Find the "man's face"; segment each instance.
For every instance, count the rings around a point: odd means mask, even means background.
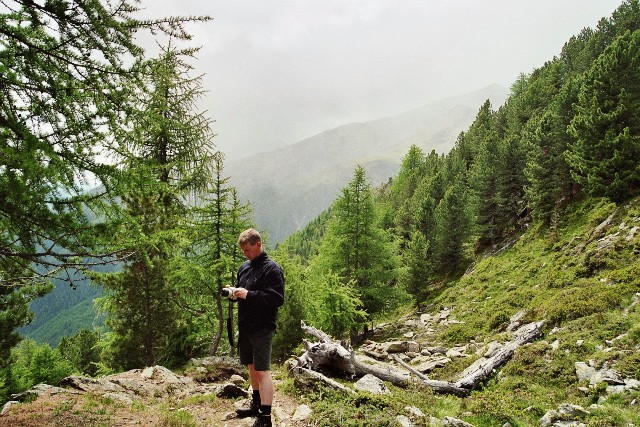
[[[257,244],[252,245],[248,243],[241,245],[240,246],[240,247],[244,254],[247,259],[251,261],[252,260],[256,257],[261,254],[262,250],[260,241],[259,241],[255,243]]]

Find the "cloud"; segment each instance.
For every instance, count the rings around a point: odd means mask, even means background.
[[[190,15],[211,15],[214,21],[187,26],[194,36],[192,44],[202,46],[195,68],[196,72],[205,74],[203,82],[208,94],[202,105],[215,119],[216,145],[230,157],[237,157],[293,143],[332,127],[351,122],[369,120],[415,108],[434,100],[476,90],[493,83],[509,86],[521,72],[529,72],[559,54],[564,43],[584,27],[595,26],[600,18],[610,16],[620,2],[611,0],[401,0],[325,0],[321,1],[291,0],[262,1],[258,0],[184,0],[180,2],[165,0],[148,0],[145,16]]]

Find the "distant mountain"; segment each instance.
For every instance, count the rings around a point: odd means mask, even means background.
[[[491,85],[483,89],[470,93],[433,102],[419,108],[398,115],[360,123],[351,123],[321,133],[286,147],[229,162],[225,167],[225,175],[230,177],[230,183],[236,187],[241,198],[251,202],[255,212],[255,219],[261,230],[266,230],[271,245],[281,242],[284,238],[303,227],[331,204],[345,185],[349,182],[357,165],[362,165],[374,187],[397,175],[402,159],[413,144],[428,152],[448,153],[460,132],[466,130],[473,121],[482,103],[489,99],[493,107],[497,108],[507,99],[508,89],[498,85]]]
[[[55,287],[52,292],[31,302],[30,309],[35,313],[35,317],[31,323],[19,329],[20,334],[41,343],[47,343],[56,348],[62,337],[74,335],[84,328],[91,329],[104,325],[104,317],[96,315],[92,300],[101,295],[102,290],[99,286],[89,285],[88,281],[84,280],[75,288],[70,287],[68,283],[62,280],[53,279]]]
[[[326,131],[287,147],[231,162],[226,165],[225,172],[243,199],[251,201],[255,211],[255,219],[261,230],[267,230],[270,245],[274,245],[306,225],[328,207],[338,195],[340,190],[351,180],[355,167],[362,164],[374,186],[379,185],[397,174],[401,161],[413,143],[427,152],[434,150],[444,154],[451,149],[459,133],[469,127],[482,104],[489,98],[495,109],[507,99],[508,89],[494,84],[481,90],[461,96],[440,100],[402,114],[362,123],[351,123]],[[34,321],[19,330],[25,336],[56,347],[62,337],[73,335],[83,329],[103,325],[104,318],[96,315],[91,301],[101,295],[101,289],[84,283],[72,290],[65,281],[55,281],[56,288],[49,294],[32,302],[30,307],[36,314]]]

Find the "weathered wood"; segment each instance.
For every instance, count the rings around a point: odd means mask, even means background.
[[[416,380],[406,372],[401,372],[395,367],[391,365],[384,366],[378,363],[374,365],[365,363],[358,359],[354,352],[345,348],[325,333],[302,322],[302,329],[320,340],[320,343],[311,343],[305,340],[305,353],[298,360],[298,366],[293,369],[306,370],[314,374],[305,372],[306,377],[315,378],[314,373],[319,375],[318,379],[327,384],[332,380],[316,372],[319,369],[329,369],[338,370],[351,376],[362,376],[370,374],[400,387],[407,387],[410,383],[431,388],[435,392],[465,396],[485,378],[493,373],[495,369],[511,358],[518,347],[534,339],[540,334],[544,321],[524,325],[515,332],[513,341],[508,343],[493,356],[482,363],[475,369],[454,383],[443,381],[433,380],[396,358],[397,361],[415,375],[420,380]]]
[[[347,350],[337,343],[309,343],[305,341],[305,345],[306,351],[300,359],[300,366],[305,366],[314,370],[330,369],[334,370],[338,370],[352,376],[356,375],[356,371],[351,359],[351,352]]]
[[[352,376],[356,374],[352,361],[351,354],[352,352],[344,347],[340,342],[334,340],[328,335],[322,331],[307,325],[302,320],[301,325],[304,332],[314,336],[320,340],[320,343],[310,343],[304,339],[304,343],[306,351],[303,356],[308,363],[308,367],[315,370],[325,368],[337,369],[347,374]]]
[[[322,331],[318,329],[308,325],[303,321],[301,321],[301,327],[303,331],[310,335],[314,336],[324,343],[335,343],[336,341],[332,339],[329,335]]]
[[[399,387],[405,388],[410,384],[414,384],[431,388],[434,392],[448,394],[453,394],[459,396],[464,396],[468,394],[469,390],[456,386],[455,384],[443,381],[431,380],[424,377],[424,375],[419,375],[420,380],[415,380],[405,373],[401,373],[396,370],[390,365],[385,368],[380,366],[370,365],[361,362],[354,356],[353,356],[356,373],[359,376],[367,374],[371,374],[379,378],[384,381],[387,381]]]
[[[393,358],[396,362],[408,370],[419,378],[423,380],[430,380],[428,377],[421,372],[415,369],[405,362],[399,357],[396,355],[394,355]]]
[[[307,368],[311,370],[326,369],[337,369],[349,375],[360,376],[371,374],[381,379],[400,387],[406,387],[411,383],[426,386],[439,393],[455,394],[462,397],[469,392],[463,388],[457,387],[454,384],[442,381],[427,380],[415,381],[407,374],[399,372],[390,365],[385,367],[366,364],[359,360],[352,351],[346,349],[339,343],[323,332],[308,326],[303,321],[302,326],[304,331],[320,339],[320,343],[310,343],[305,341],[306,352],[298,360],[298,368]]]
[[[356,376],[363,376],[367,374],[371,374],[384,381],[387,381],[397,386],[406,387],[411,381],[411,377],[405,373],[399,372],[390,365],[383,366],[364,363],[356,358],[356,357],[353,353],[351,357],[355,370]]]
[[[289,375],[293,377],[296,382],[308,385],[308,384],[320,381],[321,382],[330,388],[348,392],[346,393],[357,394],[356,391],[318,372],[302,367],[294,367],[289,371]]]
[[[531,341],[535,338],[540,335],[544,321],[527,324],[523,326],[514,332],[515,337],[512,341],[505,344],[495,355],[478,365],[477,369],[469,373],[464,377],[455,382],[455,386],[470,389],[475,388],[483,379],[492,374],[494,370],[508,361],[513,355],[516,349],[520,346]]]

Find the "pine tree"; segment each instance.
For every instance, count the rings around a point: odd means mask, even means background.
[[[412,234],[406,249],[403,253],[403,262],[406,272],[402,277],[402,283],[406,290],[413,296],[417,307],[423,302],[429,291],[429,284],[432,277],[432,269],[433,261],[429,259],[430,255],[429,248],[429,243],[426,239],[423,233],[415,230]]]
[[[467,133],[468,138],[474,137],[473,142],[475,154],[468,173],[469,186],[472,192],[471,206],[474,213],[478,241],[481,248],[493,245],[500,239],[499,223],[500,219],[498,215],[500,205],[504,203],[499,192],[498,172],[502,165],[500,155],[500,141],[493,123],[493,113],[487,101],[481,109],[477,119],[472,126],[475,130],[474,134]]]
[[[442,198],[446,189],[447,181],[446,172],[444,169],[444,161],[434,151],[427,156],[423,173],[420,174],[420,178],[416,189],[413,195],[409,206],[412,214],[411,225],[422,232],[429,241],[434,231],[433,213],[437,204]]]
[[[531,216],[546,226],[554,226],[563,213],[563,209],[575,195],[575,182],[571,176],[570,168],[566,161],[566,152],[572,140],[566,129],[574,115],[573,106],[577,100],[578,89],[580,84],[578,79],[569,79],[560,92],[547,107],[542,115],[528,123],[522,135],[528,150],[528,159],[524,171],[527,181],[525,191]]]
[[[394,222],[397,228],[396,232],[405,239],[409,239],[409,235],[411,231],[412,214],[411,199],[416,190],[421,175],[425,161],[425,155],[419,147],[412,145],[407,154],[403,159],[400,170],[396,178],[391,185],[391,202],[396,208]]]
[[[491,105],[488,99],[480,108],[474,121],[467,132],[460,134],[456,142],[454,149],[457,155],[463,159],[468,170],[475,161],[476,163],[476,158],[482,145],[489,137],[489,135],[492,131],[491,123],[493,113],[491,109]]]
[[[595,62],[584,78],[576,109],[576,115],[572,121],[569,129],[575,140],[570,146],[567,159],[572,168],[573,177],[589,194],[608,197],[617,202],[622,201],[635,194],[640,187],[640,171],[637,166],[640,155],[640,77],[640,29],[632,33],[628,32],[614,42]]]
[[[434,236],[431,240],[433,247],[433,256],[438,268],[437,272],[441,275],[458,271],[464,266],[465,256],[465,248],[470,234],[468,206],[467,197],[462,179],[454,180],[434,210],[435,228]]]

